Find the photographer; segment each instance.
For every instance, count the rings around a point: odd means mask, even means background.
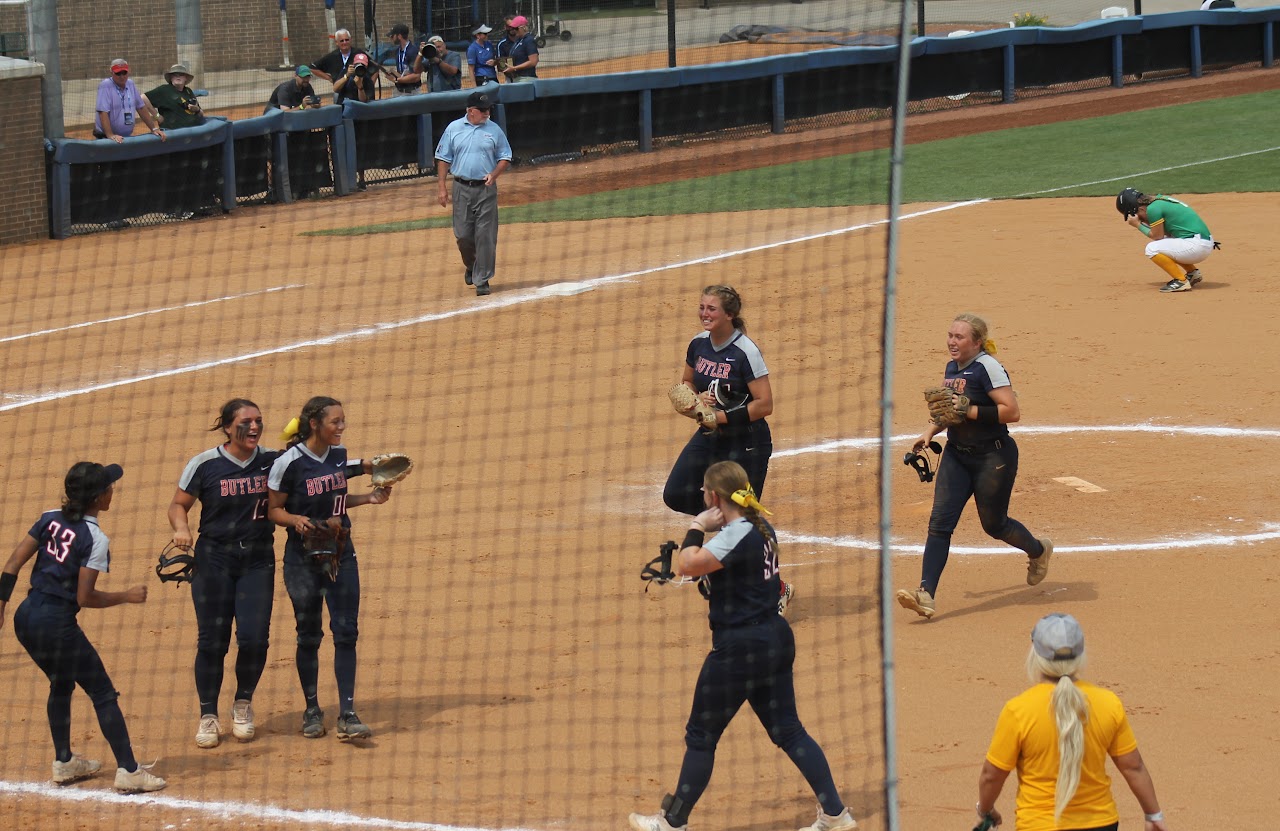
[[[197,126],[206,122],[195,92],[189,88],[194,76],[184,64],[175,64],[164,74],[165,82],[144,95],[156,110],[161,124],[168,129],[174,129]]]
[[[429,92],[440,92],[461,89],[462,78],[461,67],[461,53],[449,51],[442,37],[437,35],[429,37],[425,44],[435,50],[435,57],[430,57],[432,49],[424,49],[425,54],[419,54],[414,67],[415,72],[422,73],[429,68]]]
[[[313,89],[310,82],[313,73],[309,67],[304,65],[296,67],[294,78],[281,84],[272,92],[264,112],[268,112],[272,109],[290,110],[320,107],[320,101]]]
[[[344,73],[333,81],[333,88],[336,104],[341,104],[348,99],[366,102],[377,99],[373,90],[374,80],[371,70],[367,53],[359,52],[353,56]]]

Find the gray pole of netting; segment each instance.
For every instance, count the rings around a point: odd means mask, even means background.
[[[903,0],[899,24],[899,51],[897,65],[897,82],[890,161],[888,226],[886,247],[885,299],[882,326],[882,356],[880,450],[880,577],[883,721],[885,758],[885,780],[884,787],[886,831],[900,831],[897,763],[895,673],[892,618],[893,598],[891,540],[891,440],[892,436],[894,355],[899,228],[911,46],[911,2]]]
[[[41,94],[43,109],[43,126],[45,138],[64,138],[64,119],[58,34],[57,5],[56,0],[32,0],[28,8],[28,29],[31,57],[45,66],[45,73],[41,85]]]
[[[175,0],[176,30],[176,54],[177,62],[186,65],[196,79],[203,80],[203,51],[200,0]]]

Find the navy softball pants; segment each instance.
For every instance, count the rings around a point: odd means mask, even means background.
[[[968,500],[973,497],[984,533],[1037,557],[1045,549],[1024,525],[1008,516],[1008,508],[1018,469],[1019,449],[1010,436],[982,448],[980,452],[966,452],[948,443],[939,462],[935,483],[934,500],[923,557],[921,587],[936,597],[937,586],[948,559],[951,537]]]
[[[745,469],[750,484],[758,497],[762,497],[772,450],[771,432],[766,420],[762,419],[751,423],[749,431],[739,436],[725,436],[722,431],[708,432],[698,429],[684,447],[670,473],[664,488],[663,498],[666,505],[674,511],[695,516],[705,509],[701,488],[706,471],[713,464],[720,461],[735,461]]]
[[[713,648],[704,661],[697,683],[685,737],[686,749],[675,796],[682,801],[677,810],[667,815],[671,825],[678,827],[686,824],[688,815],[708,785],[713,770],[715,749],[721,736],[744,702],[748,703],[775,745],[784,751],[803,774],[826,814],[837,815],[844,809],[824,753],[803,727],[797,715],[793,679],[795,644],[793,632],[784,617],[772,614],[758,624],[713,631]]]
[[[224,661],[230,646],[233,620],[238,648],[236,667],[237,690],[234,698],[251,700],[266,665],[270,623],[274,598],[275,557],[271,540],[224,544],[200,537],[196,546],[196,565],[192,575],[191,588],[198,628],[197,651],[194,667],[196,687],[202,715],[216,715],[224,673]]]
[[[340,559],[336,580],[331,580],[316,564],[314,558],[290,544],[284,558],[284,581],[294,609],[297,635],[296,661],[299,678],[307,707],[318,706],[319,647],[323,639],[323,608],[328,607],[335,651],[334,664],[341,713],[353,710],[356,669],[356,649],[360,600],[360,581],[358,565],[354,549],[349,542]]]
[[[18,640],[49,679],[50,689],[47,705],[47,714],[57,761],[66,762],[72,758],[71,741],[71,699],[77,683],[86,692],[94,706],[102,733],[111,747],[118,766],[132,772],[137,766],[124,718],[118,703],[119,696],[96,650],[78,624],[76,602],[33,590],[19,606],[13,617],[14,632]]]

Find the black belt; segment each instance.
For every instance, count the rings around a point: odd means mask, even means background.
[[[968,454],[979,454],[1001,449],[1003,446],[1003,439],[995,439],[971,445],[960,445],[952,442],[948,442],[947,447],[961,453]]]
[[[420,81],[419,83],[404,85],[400,84],[396,84],[395,86],[397,90],[417,89],[421,87]]]
[[[469,187],[480,187],[485,185],[484,179],[476,180],[467,179],[455,176],[454,181],[459,184]]]

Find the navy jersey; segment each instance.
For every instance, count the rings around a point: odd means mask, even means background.
[[[697,392],[701,393],[707,390],[713,381],[718,381],[720,389],[734,396],[745,396],[746,404],[752,400],[748,387],[748,383],[769,374],[761,352],[754,342],[742,331],[736,330],[727,342],[718,348],[714,347],[709,332],[704,331],[693,338],[687,350],[686,363],[693,371],[693,383]],[[720,426],[720,432],[725,435],[744,434],[750,430],[748,425],[727,425]]]
[[[31,585],[33,590],[76,602],[80,568],[90,568],[100,572],[108,572],[110,563],[109,540],[99,527],[95,517],[87,517],[77,522],[68,521],[60,509],[44,512],[28,533],[37,543],[36,558],[32,573]]]
[[[285,509],[290,513],[307,517],[317,523],[326,521],[331,516],[340,516],[343,527],[351,527],[346,511],[348,476],[361,472],[361,459],[348,460],[346,448],[340,445],[329,447],[323,457],[317,457],[302,442],[283,452],[272,466],[268,479],[268,489],[287,494]],[[289,543],[301,545],[301,537],[291,525],[288,529]]]
[[[763,534],[747,518],[740,518],[727,524],[705,546],[724,567],[707,575],[710,589],[709,621],[713,629],[761,622],[778,613],[778,599],[780,592],[779,565],[776,538],[770,525],[770,537]]]
[[[177,487],[201,501],[200,535],[220,544],[267,541],[273,537],[274,526],[267,518],[268,474],[280,451],[257,448],[249,460],[242,462],[227,452],[222,445],[201,453],[190,460],[180,477]]]
[[[970,399],[971,403],[980,406],[996,406],[990,395],[991,390],[1011,386],[1011,381],[1004,367],[992,356],[985,352],[979,352],[976,358],[962,369],[955,361],[949,361],[946,367],[944,384]],[[1008,436],[1008,427],[1003,424],[986,424],[967,419],[948,428],[948,441],[961,446],[975,445]]]

